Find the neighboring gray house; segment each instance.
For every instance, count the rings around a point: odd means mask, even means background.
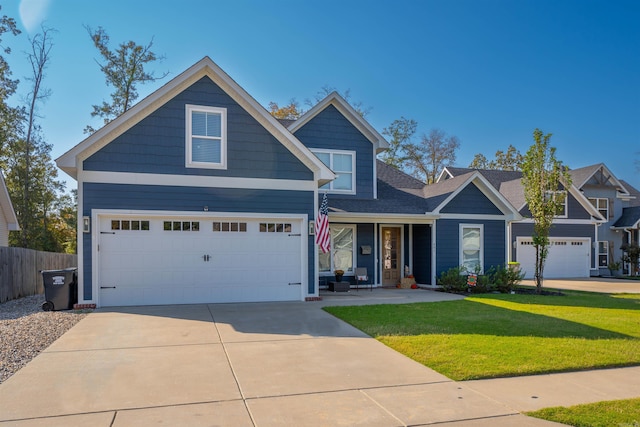
[[[59,167],[78,181],[79,237],[79,303],[94,303],[100,306],[216,302],[301,300],[317,298],[320,286],[332,278],[334,269],[345,269],[345,278],[353,282],[355,267],[366,267],[374,286],[396,285],[409,269],[420,283],[433,284],[438,273],[461,264],[487,269],[493,265],[504,265],[508,257],[507,235],[510,221],[522,219],[506,198],[477,171],[429,187],[375,159],[377,154],[389,146],[382,136],[336,93],[332,93],[296,121],[277,121],[207,56],[56,160]],[[318,253],[312,230],[320,199],[327,192],[332,242],[331,253]]]
[[[573,182],[568,190],[564,213],[556,218],[550,233],[551,247],[545,267],[545,278],[583,277],[609,275],[608,265],[610,261],[620,259],[622,255],[620,247],[623,242],[637,241],[638,227],[640,220],[640,211],[631,206],[639,202],[634,194],[638,191],[629,185],[618,180],[603,163],[569,171]],[[524,218],[511,223],[509,240],[511,245],[510,260],[519,262],[527,277],[532,277],[534,269],[534,252],[531,239],[533,224],[528,211],[521,182],[522,172],[487,170],[479,170],[518,210]],[[473,169],[449,167],[440,176],[441,181],[469,172]]]
[[[17,218],[6,186],[2,172],[0,170],[0,246],[8,246],[9,238],[9,231],[16,231],[20,230]]]

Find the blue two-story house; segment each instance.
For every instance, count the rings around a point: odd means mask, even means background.
[[[508,256],[508,223],[521,218],[517,211],[479,172],[472,172],[429,187],[375,159],[377,154],[389,146],[382,136],[335,92],[296,120],[284,124],[275,119],[207,56],[56,160],[59,167],[78,181],[79,303],[99,306],[293,300],[314,299],[336,269],[342,269],[351,282],[356,267],[366,267],[373,286],[395,285],[409,272],[422,284],[433,284],[438,273],[459,264],[483,268],[505,264]],[[323,193],[328,193],[332,251],[322,254],[314,244],[313,225]]]

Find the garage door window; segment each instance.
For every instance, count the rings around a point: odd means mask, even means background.
[[[213,232],[247,232],[247,222],[213,222]]]
[[[164,221],[163,226],[164,231],[199,231],[200,227],[200,223],[197,221]]]
[[[290,233],[292,229],[290,223],[260,223],[260,233]]]
[[[467,224],[460,224],[460,265],[473,272],[477,269],[482,273],[483,265],[483,224],[475,224],[471,225]]]
[[[150,227],[148,220],[111,220],[111,230],[136,231],[149,231]]]

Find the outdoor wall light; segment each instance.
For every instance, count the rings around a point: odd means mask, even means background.
[[[315,235],[315,221],[311,220],[313,221],[309,221],[309,225],[308,232],[309,235]]]
[[[90,217],[88,216],[84,216],[83,219],[83,232],[85,233],[89,233],[90,231]]]
[[[205,211],[203,212],[208,212],[209,209],[208,206],[204,206],[203,210]]]

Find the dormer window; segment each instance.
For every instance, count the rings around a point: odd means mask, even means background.
[[[314,149],[310,149],[314,154],[338,176],[335,180],[324,185],[320,189],[333,193],[354,194],[356,185],[355,181],[356,157],[355,151]]]
[[[593,206],[597,209],[604,219],[608,221],[609,219],[609,199],[605,198],[589,198],[589,200]]]
[[[204,106],[186,105],[186,167],[198,168],[221,169],[226,169],[226,108],[221,108]]]

